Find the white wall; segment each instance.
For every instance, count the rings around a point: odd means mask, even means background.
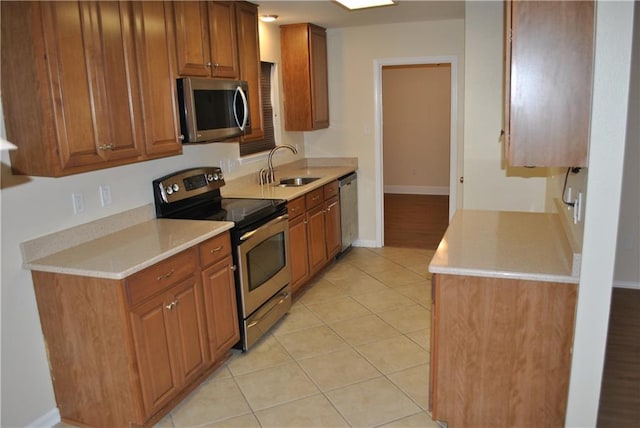
[[[359,157],[359,240],[372,246],[376,241],[377,207],[382,195],[375,194],[376,185],[375,114],[374,60],[397,58],[440,56],[457,56],[460,69],[464,68],[464,20],[447,20],[332,29],[327,31],[329,77],[330,129],[305,133],[305,149],[308,157],[338,156]],[[458,85],[459,125],[458,135],[461,139],[463,117],[462,110],[464,90],[463,73],[459,73]]]
[[[611,2],[602,1],[597,3],[595,60],[593,101],[591,121],[588,185],[589,199],[585,207],[585,220],[581,269],[567,413],[565,425],[569,427],[591,427],[596,425],[609,315],[619,214],[630,76],[630,60],[634,3],[630,1]],[[640,78],[636,69],[632,78],[636,80]]]
[[[463,205],[465,209],[477,209],[523,211],[545,211],[546,169],[506,168],[502,160],[502,145],[499,139],[503,121],[503,3],[495,1],[469,1],[465,7],[465,46],[464,151],[464,176]]]
[[[55,403],[30,273],[23,269],[19,246],[21,242],[133,208],[153,203],[151,184],[153,179],[180,169],[205,165],[220,165],[220,161],[233,163],[233,172],[224,167],[227,180],[256,171],[265,164],[264,156],[256,157],[239,165],[238,143],[216,143],[204,145],[185,146],[183,155],[61,178],[51,178],[12,176],[9,168],[10,162],[6,152],[1,154],[2,165],[1,216],[1,362],[2,393],[1,395],[1,426],[25,426],[46,415],[55,415]],[[278,28],[260,26],[262,59],[278,63],[280,59]],[[297,157],[305,156],[301,133],[287,133],[278,128],[279,143],[298,144],[301,150]],[[72,192],[83,192],[87,211],[78,215],[73,215],[71,197]],[[113,204],[105,208],[100,206],[98,187],[102,184],[111,185]],[[290,153],[276,157],[275,164],[289,162],[295,158]]]
[[[614,276],[615,280],[614,285],[625,287],[640,288],[640,118],[640,7],[636,3],[635,14],[632,65],[632,75],[629,99],[626,144],[624,163],[622,193]]]

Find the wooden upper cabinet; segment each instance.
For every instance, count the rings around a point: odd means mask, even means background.
[[[211,75],[214,77],[239,78],[238,50],[234,2],[228,1],[216,1],[208,3],[209,17],[209,26],[211,57]]]
[[[328,73],[327,68],[327,51],[326,30],[321,27],[308,23],[281,25],[281,45],[282,67],[285,116],[285,129],[291,131],[308,131],[329,127]]]
[[[14,173],[43,176],[63,176],[147,159],[146,145],[149,134],[146,109],[157,110],[156,103],[163,102],[175,113],[174,96],[162,97],[156,93],[158,79],[167,79],[162,69],[159,75],[146,72],[144,61],[168,49],[166,45],[156,45],[154,40],[145,38],[149,33],[140,32],[140,11],[147,8],[132,2],[2,2],[1,22],[2,36],[2,97],[8,139],[19,147],[10,154]],[[167,120],[173,132],[162,131],[163,139],[173,140],[173,147],[162,151],[163,155],[181,153],[181,148],[177,143],[177,119]]]
[[[594,47],[594,1],[518,1],[506,1],[505,143],[506,157],[511,166],[554,166],[558,167],[587,166],[592,90]]]
[[[248,82],[249,89],[248,94],[249,101],[251,128],[251,132],[242,136],[240,141],[249,141],[262,139],[264,136],[264,129],[262,109],[262,103],[260,87],[261,75],[258,24],[258,11],[256,5],[246,2],[235,2],[236,23],[237,37],[239,49],[238,55],[239,59],[240,75],[240,79]]]
[[[186,76],[215,77],[238,78],[238,52],[235,23],[235,10],[232,2],[212,2],[178,1],[173,3],[176,31],[176,49],[178,61],[178,74]]]
[[[134,13],[137,18],[136,32],[135,37],[139,61],[138,66],[143,119],[141,124],[144,130],[145,151],[148,157],[158,157],[182,153],[182,144],[178,138],[179,125],[175,84],[174,33],[172,24],[173,17],[169,3],[143,1],[134,3]]]

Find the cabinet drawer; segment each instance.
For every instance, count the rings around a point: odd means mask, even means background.
[[[202,268],[220,260],[231,253],[231,249],[229,233],[225,232],[200,244],[199,248],[200,254],[200,261]]]
[[[133,306],[143,301],[147,298],[188,277],[196,272],[198,268],[198,262],[197,253],[195,248],[191,248],[154,265],[144,270],[133,275],[126,280],[126,292],[129,305]]]
[[[306,194],[305,197],[306,206],[307,210],[308,210],[320,204],[324,201],[323,192],[323,188],[319,188]]]
[[[306,197],[302,196],[291,201],[287,204],[289,219],[292,219],[304,213],[305,211],[305,198]]]
[[[323,189],[324,189],[324,199],[326,200],[334,196],[338,196],[338,181],[333,181],[333,182],[326,184]]]

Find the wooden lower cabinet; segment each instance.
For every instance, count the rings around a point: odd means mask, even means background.
[[[32,276],[57,404],[62,420],[75,425],[101,427],[150,426],[156,423],[225,361],[231,348],[240,338],[230,248],[229,232],[220,235],[168,258],[122,280],[117,280],[56,273],[33,271]]]
[[[205,308],[209,339],[210,356],[213,361],[223,358],[230,348],[234,346],[240,339],[236,292],[234,283],[233,264],[231,255],[227,253],[225,258],[202,272],[202,276],[205,304]]]
[[[206,367],[208,361],[206,353],[206,342],[200,283],[198,278],[190,278],[184,282],[173,287],[165,293],[149,300],[130,312],[137,359],[140,371],[140,377],[145,413],[151,415],[160,409],[175,395],[182,385],[194,380]]]
[[[433,419],[446,422],[450,428],[477,426],[508,427],[540,426],[549,427],[563,427],[568,393],[577,288],[576,284],[438,274],[434,275],[433,286],[430,404]]]
[[[337,191],[337,182],[332,182],[323,187],[310,192],[288,203],[289,223],[289,252],[291,271],[291,284],[293,291],[297,290],[311,278],[319,272],[339,253],[341,246],[340,207]]]
[[[291,286],[293,291],[297,290],[309,277],[308,241],[307,236],[307,224],[306,215],[304,214],[289,221],[289,257],[291,277]]]

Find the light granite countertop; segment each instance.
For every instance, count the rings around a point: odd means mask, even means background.
[[[572,260],[573,254],[558,214],[467,210],[459,210],[455,215],[444,236],[429,266],[429,271],[433,273],[530,280],[549,282],[571,283],[575,284],[579,282],[579,276],[572,274]]]
[[[25,262],[24,267],[30,270],[78,275],[110,279],[123,279],[128,276],[232,228],[234,223],[228,222],[162,219],[151,219],[88,241],[34,260]]]
[[[255,198],[292,200],[339,178],[357,170],[357,159],[351,158],[320,158],[316,159],[311,158],[274,168],[277,180],[295,177],[315,177],[319,179],[302,186],[281,187],[273,184],[259,185],[257,173],[240,179],[229,181],[221,190],[222,196],[232,198]]]

